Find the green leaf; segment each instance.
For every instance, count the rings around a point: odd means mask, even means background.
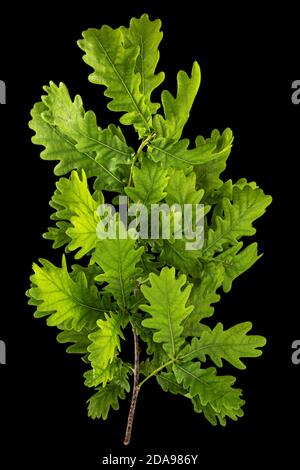
[[[32,118],[28,126],[36,132],[32,140],[35,144],[44,146],[45,150],[41,154],[41,158],[48,160],[60,160],[59,164],[54,169],[55,175],[63,175],[74,169],[84,169],[88,177],[97,176],[96,185],[99,190],[105,186],[118,191],[122,186],[122,173],[120,165],[127,165],[130,161],[132,151],[118,135],[111,126],[104,130],[98,127],[95,114],[91,111],[85,113],[80,95],[76,96],[72,103],[67,87],[62,83],[57,87],[52,81],[49,86],[44,86],[47,95],[42,96],[43,102],[36,104],[31,112]]]
[[[122,314],[115,314],[111,312],[109,314],[105,313],[105,319],[101,319],[97,321],[97,329],[89,335],[90,345],[88,346],[89,360],[96,374],[98,374],[105,370],[109,364],[111,364],[120,348],[120,338],[124,339],[121,327],[125,327],[127,322]]]
[[[89,190],[87,179],[84,169],[80,173],[76,171],[72,171],[69,179],[65,178],[60,178],[56,184],[56,190],[51,200],[50,205],[57,210],[56,211],[51,218],[55,220],[71,220],[72,216],[81,214],[82,212],[92,213],[96,210],[99,204],[104,202],[103,196],[101,192],[97,192],[97,200],[94,199]]]
[[[211,262],[204,265],[201,275],[200,280],[195,280],[188,303],[194,306],[194,309],[184,322],[184,336],[200,336],[203,330],[208,328],[201,323],[203,319],[211,317],[214,312],[214,308],[211,304],[217,303],[220,299],[220,295],[216,293],[217,289],[222,285],[224,277],[224,268],[222,264]]]
[[[97,368],[97,373],[95,369],[89,370],[84,373],[84,377],[85,379],[84,384],[88,387],[92,388],[101,385],[105,388],[106,384],[112,380],[115,372],[116,366],[116,362],[112,362],[114,363],[109,363],[105,368],[101,368],[99,365]]]
[[[29,123],[30,128],[35,131],[35,135],[32,138],[32,142],[37,145],[40,145],[46,148],[41,153],[41,158],[45,160],[60,160],[60,163],[55,167],[54,172],[57,175],[62,175],[67,173],[73,169],[79,169],[83,168],[87,172],[93,173],[97,171],[97,164],[92,156],[79,152],[76,148],[76,142],[73,140],[68,138],[53,125],[46,122],[42,117],[43,113],[48,110],[47,106],[42,102],[38,102],[34,106],[31,112],[32,119]]]
[[[141,91],[141,77],[140,73],[136,72],[136,65],[140,52],[139,44],[130,45],[125,49],[122,31],[119,29],[113,29],[105,24],[101,29],[89,29],[82,33],[83,39],[78,41],[78,45],[86,53],[83,57],[84,61],[95,70],[89,76],[89,80],[93,83],[106,86],[105,95],[112,99],[108,105],[109,110],[126,113],[119,119],[122,124],[129,125],[133,124],[140,136],[150,131],[151,125],[151,115],[145,103],[145,98]]]
[[[186,172],[191,170],[193,165],[198,178],[198,184],[203,185],[204,190],[208,188],[208,185],[204,183],[203,179],[205,175],[205,163],[212,169],[214,166],[214,162],[216,162],[216,168],[219,168],[218,161],[225,156],[228,157],[232,144],[233,137],[230,129],[226,129],[221,137],[217,138],[215,133],[213,138],[206,139],[202,142],[192,149],[188,148],[190,141],[187,139],[176,141],[159,137],[156,138],[149,143],[150,152],[149,154],[155,162],[160,162],[167,167],[173,167],[178,169],[182,169]]]
[[[155,114],[160,106],[160,104],[154,103],[151,102],[151,95],[154,89],[160,85],[164,79],[164,72],[159,72],[156,76],[155,73],[156,67],[159,60],[159,54],[158,47],[164,34],[160,31],[161,25],[161,21],[159,20],[150,21],[147,14],[143,14],[139,19],[133,18],[131,19],[129,28],[120,27],[123,34],[125,47],[139,45],[139,54],[136,61],[136,71],[140,74],[141,78],[140,89],[141,93],[144,97],[146,106],[148,107],[151,114]]]
[[[113,239],[108,238],[97,241],[96,249],[93,255],[93,260],[103,269],[104,273],[97,276],[96,280],[107,283],[105,290],[112,294],[122,309],[126,309],[129,299],[130,294],[133,292],[137,278],[141,271],[136,265],[139,262],[144,249],[141,247],[135,249],[136,242],[125,229],[123,223],[112,220],[110,226],[112,230],[116,230],[116,237]]]
[[[181,353],[179,359],[186,361],[197,358],[203,363],[207,354],[218,367],[223,367],[222,359],[226,359],[230,364],[239,369],[246,369],[245,364],[239,359],[242,357],[257,357],[261,355],[263,351],[256,349],[264,346],[266,342],[265,338],[255,335],[246,335],[251,330],[252,325],[249,321],[236,325],[224,331],[222,323],[218,323],[213,330],[208,329],[203,332],[200,339],[196,338],[192,339],[191,344],[186,346]]]
[[[209,403],[204,407],[201,403],[200,397],[196,396],[192,398],[192,402],[194,407],[194,411],[198,413],[203,412],[207,420],[214,426],[218,424],[218,421],[222,426],[226,426],[226,417],[228,417],[235,421],[240,417],[244,416],[244,413],[241,407],[245,404],[245,401],[240,398],[238,391],[237,392],[234,388],[233,391],[229,391],[232,401],[232,408],[221,409],[220,411],[216,411]]]
[[[81,331],[69,330],[65,330],[61,332],[57,335],[57,341],[62,344],[69,343],[74,343],[66,348],[66,352],[73,354],[84,354],[88,353],[87,348],[90,343],[88,336],[90,330],[84,327]]]
[[[100,274],[101,274],[102,271],[100,267],[95,264],[90,264],[86,267],[82,266],[78,264],[74,264],[70,267],[72,268],[72,272],[70,274],[71,278],[76,281],[81,275],[83,272],[87,280],[89,286],[91,286],[95,284],[95,277]],[[110,298],[109,294],[105,296],[103,295],[102,299],[104,305],[105,299],[105,297]],[[107,312],[109,310],[109,306],[111,306],[111,305],[110,301],[107,308]]]
[[[170,169],[169,174],[169,181],[166,190],[167,194],[166,198],[166,202],[170,205],[177,203],[181,205],[188,204],[199,204],[204,194],[204,189],[197,190],[195,189],[196,181],[196,175],[193,171],[186,176],[183,170],[175,170]]]
[[[140,266],[142,270],[144,275],[147,277],[152,272],[156,274],[159,274],[159,270],[163,265],[163,263],[159,261],[155,258],[154,254],[145,252],[142,255],[139,263],[138,266]]]
[[[171,357],[175,357],[180,347],[183,343],[185,339],[181,336],[183,330],[182,321],[194,310],[192,306],[186,307],[186,303],[190,294],[192,285],[188,285],[183,289],[186,284],[186,275],[180,275],[177,280],[175,277],[175,269],[164,267],[161,271],[159,276],[152,273],[149,276],[151,287],[144,285],[141,288],[142,292],[149,304],[149,305],[144,304],[139,307],[150,314],[152,318],[147,318],[141,323],[144,327],[156,330],[153,336],[155,342],[162,343],[165,350]]]
[[[103,309],[97,288],[95,286],[89,287],[84,273],[79,276],[76,282],[72,280],[68,272],[65,257],[63,257],[61,269],[55,266],[47,260],[40,259],[41,267],[36,264],[33,265],[34,275],[30,276],[33,286],[28,293],[31,298],[38,302],[35,318],[49,316],[46,323],[50,326],[58,326],[64,323],[65,327],[76,331],[80,331],[85,327],[91,329],[95,328],[97,320],[103,317]]]
[[[129,187],[125,188],[125,192],[134,203],[141,203],[147,206],[157,203],[163,199],[168,194],[164,190],[168,183],[167,170],[162,168],[160,165],[155,163],[148,158],[144,158],[140,170],[138,167],[134,167],[133,172],[133,177],[134,187]]]
[[[231,386],[235,382],[235,378],[231,376],[216,376],[216,368],[200,369],[200,362],[188,362],[184,364],[174,364],[173,368],[175,376],[179,384],[183,384],[184,388],[188,390],[191,398],[198,397],[202,406],[210,405],[213,410],[223,416],[235,416],[244,403],[240,398],[242,391]]]
[[[51,217],[56,220],[64,220],[65,225],[59,225],[57,234],[50,232],[50,236],[57,235],[56,243],[63,238],[62,231],[64,229],[68,242],[68,251],[72,251],[80,248],[75,258],[80,258],[95,248],[97,239],[96,230],[97,224],[100,219],[96,212],[98,205],[104,203],[103,193],[97,192],[97,202],[92,196],[89,190],[86,176],[84,170],[81,171],[81,179],[77,172],[73,171],[69,179],[61,178],[56,184],[57,188],[50,203],[57,211]]]
[[[59,248],[67,244],[67,245],[71,242],[71,238],[67,235],[66,231],[71,227],[70,223],[66,221],[57,221],[56,223],[56,227],[48,227],[48,231],[43,234],[43,238],[54,241],[53,242],[52,247],[55,249]],[[68,249],[66,246],[66,251],[68,251]]]
[[[222,182],[219,177],[221,173],[225,170],[227,158],[230,154],[233,141],[233,135],[231,129],[226,128],[221,135],[217,129],[213,130],[210,137],[206,139],[199,135],[196,140],[196,148],[200,148],[209,144],[215,144],[216,148],[217,158],[213,158],[202,164],[196,166],[194,170],[197,176],[197,184],[199,188],[203,188],[207,192],[213,189],[219,188],[222,184]]]
[[[182,70],[178,72],[177,79],[177,95],[175,99],[171,93],[165,90],[162,93],[162,102],[164,110],[165,119],[160,115],[156,115],[153,121],[153,126],[160,137],[172,139],[176,141],[180,139],[184,126],[188,120],[191,109],[199,88],[201,79],[200,67],[196,61],[195,61],[192,69],[191,78]]]
[[[251,244],[241,251],[240,250],[243,244],[242,241],[236,245],[228,249],[219,255],[214,259],[221,260],[223,264],[225,271],[223,286],[224,292],[229,292],[232,286],[232,282],[239,276],[251,267],[262,255],[258,256],[257,251],[257,243],[253,243]]]
[[[184,139],[177,142],[168,139],[157,137],[148,145],[150,150],[148,154],[155,163],[159,162],[166,168],[170,167],[187,170],[191,169],[192,165],[196,165],[207,161],[212,158],[212,155],[215,148],[215,144],[206,144],[200,148],[188,149],[189,143],[189,139]]]
[[[168,240],[164,240],[160,255],[159,256],[160,261],[176,268],[181,272],[186,274],[190,274],[194,278],[199,277],[200,273],[201,265],[198,260],[199,256],[199,252],[196,250],[186,250],[186,244],[185,240],[177,239],[171,244]]]
[[[112,381],[108,383],[105,387],[99,387],[97,392],[88,400],[88,416],[92,418],[92,419],[99,418],[106,420],[110,409],[117,410],[119,409],[119,400],[125,398],[130,389],[128,378],[129,370],[125,367],[118,367],[117,372],[113,377]]]
[[[183,386],[178,383],[175,377],[173,372],[161,372],[157,377],[157,381],[163,390],[163,391],[173,393],[171,394],[187,395],[187,391]]]
[[[254,235],[256,231],[252,224],[258,218],[264,214],[266,207],[270,204],[272,200],[271,196],[266,196],[261,189],[253,189],[249,186],[245,186],[244,188],[234,187],[233,190],[232,202],[224,197],[216,207],[214,213],[213,224],[208,231],[202,252],[202,256],[207,257],[211,257],[217,251],[222,252],[225,244],[237,244],[238,240],[243,236],[249,236]]]

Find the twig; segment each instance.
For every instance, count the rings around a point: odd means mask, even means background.
[[[141,143],[135,155],[134,156],[131,166],[129,179],[128,184],[128,186],[131,186],[133,170],[135,164],[137,160],[142,152],[144,147],[148,145],[156,136],[156,134],[154,133],[152,133]]]
[[[133,389],[131,402],[127,421],[127,425],[125,434],[124,443],[126,446],[130,444],[133,424],[136,408],[137,401],[140,388],[139,387],[139,344],[138,337],[135,331],[133,324],[132,325],[132,329],[134,341],[134,366],[133,375],[134,379],[133,384]]]

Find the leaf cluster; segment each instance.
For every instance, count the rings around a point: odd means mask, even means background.
[[[86,386],[94,390],[88,402],[88,414],[93,418],[106,419],[110,409],[119,409],[119,402],[130,392],[130,376],[137,373],[137,360],[140,372],[139,389],[153,376],[164,391],[180,395],[189,400],[197,413],[202,413],[213,424],[225,425],[227,418],[235,420],[242,415],[242,390],[234,386],[236,377],[219,373],[224,360],[236,369],[245,369],[244,358],[259,356],[266,341],[263,337],[249,334],[252,326],[248,320],[226,329],[219,323],[212,329],[206,324],[223,292],[229,292],[233,282],[260,258],[256,242],[248,244],[247,239],[255,234],[254,222],[263,215],[271,200],[255,183],[242,179],[235,182],[221,179],[233,142],[232,131],[227,128],[221,132],[215,129],[206,137],[199,135],[192,143],[182,135],[200,84],[201,77],[199,63],[193,63],[190,75],[183,71],[178,72],[176,97],[166,90],[161,92],[161,104],[153,101],[153,91],[164,81],[165,73],[156,71],[159,59],[159,45],[162,39],[161,22],[142,15],[139,19],[133,18],[128,27],[112,28],[106,25],[98,29],[87,29],[78,44],[84,53],[83,59],[92,70],[88,80],[104,88],[110,110],[119,113],[119,123],[102,128],[97,121],[95,113],[84,109],[82,98],[78,94],[72,99],[65,84],[49,82],[41,99],[32,109],[30,127],[34,132],[33,143],[44,147],[40,158],[57,162],[53,172],[59,177],[51,202],[53,224],[43,236],[53,242],[53,248],[64,248],[62,266],[56,266],[45,259],[34,265],[29,296],[37,318],[45,317],[48,325],[58,328],[57,341],[68,344],[67,352],[81,355],[84,362],[84,378]],[[172,231],[169,239],[143,239],[134,237],[119,217],[118,196],[128,196],[130,203],[179,205],[204,204],[204,245],[196,250],[186,250],[186,239],[177,239]],[[122,359],[122,347],[129,324],[140,344],[142,356],[129,363]],[[99,204],[115,201],[116,214],[109,220],[118,235],[113,239],[105,237],[104,216],[98,212]],[[135,127],[137,139],[136,150],[127,145],[123,132],[128,125]]]

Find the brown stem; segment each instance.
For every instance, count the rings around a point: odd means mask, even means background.
[[[129,445],[131,440],[132,430],[135,413],[138,396],[140,388],[139,387],[139,346],[138,337],[135,331],[133,324],[132,323],[132,328],[134,340],[134,365],[133,378],[134,376],[133,385],[133,389],[131,402],[128,417],[127,424],[124,441],[124,445]]]

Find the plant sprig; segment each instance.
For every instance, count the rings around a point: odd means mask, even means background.
[[[254,221],[264,213],[271,200],[256,184],[245,179],[224,181],[220,178],[231,150],[233,138],[230,128],[220,132],[214,129],[209,137],[198,136],[194,145],[181,137],[200,84],[200,66],[195,61],[190,76],[183,71],[178,72],[176,97],[164,89],[161,95],[161,104],[152,102],[152,93],[164,80],[164,72],[155,73],[159,58],[158,47],[162,38],[160,20],[151,21],[146,14],[137,19],[132,18],[129,27],[88,29],[78,43],[84,54],[83,59],[94,70],[88,78],[91,82],[105,87],[104,95],[109,98],[108,109],[121,113],[120,122],[122,126],[133,126],[137,133],[136,151],[127,145],[122,128],[114,123],[104,129],[99,126],[93,111],[85,111],[81,97],[77,94],[72,101],[66,85],[50,83],[40,101],[32,108],[30,126],[34,132],[33,143],[44,147],[40,158],[59,161],[53,172],[60,177],[50,204],[54,210],[52,217],[54,224],[43,237],[53,241],[53,248],[64,248],[62,266],[58,267],[45,259],[34,265],[28,302],[36,307],[35,318],[46,317],[47,324],[60,330],[57,340],[68,345],[67,352],[82,355],[85,363],[84,377],[86,386],[95,390],[88,402],[89,417],[106,419],[111,409],[118,410],[120,399],[125,399],[131,390],[131,401],[124,444],[130,444],[135,411],[140,390],[150,380],[155,379],[163,391],[181,395],[190,401],[196,413],[203,413],[210,423],[225,425],[227,417],[234,420],[243,415],[242,390],[234,387],[235,377],[218,373],[225,360],[237,369],[245,369],[243,358],[259,356],[266,341],[263,337],[249,334],[252,326],[248,321],[224,330],[221,323],[210,329],[204,321],[214,314],[214,304],[220,300],[221,289],[227,293],[235,280],[258,260],[257,243],[244,244],[246,238],[255,234]],[[137,231],[138,224],[127,226],[116,201],[115,194],[128,201],[127,210],[137,206],[137,212],[152,213],[154,206],[169,206],[170,237],[162,236],[162,214],[158,218],[159,237],[143,236]],[[187,206],[202,208],[202,229],[199,243],[188,249],[189,236],[178,237],[178,228],[183,219],[180,209]],[[122,344],[130,324],[134,339],[133,363],[122,360]],[[193,230],[200,220],[195,210],[190,217]],[[72,255],[83,264],[66,263]],[[115,205],[105,206],[111,192]]]

